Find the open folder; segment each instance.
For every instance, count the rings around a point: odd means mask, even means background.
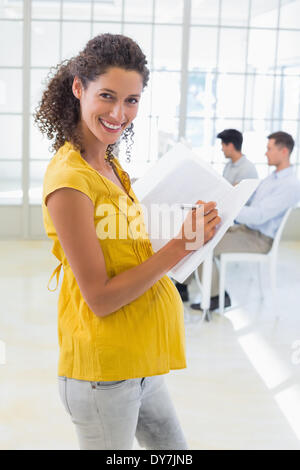
[[[172,269],[168,274],[177,281],[181,283],[201,264],[209,252],[213,249],[223,236],[257,187],[259,183],[259,179],[248,179],[241,181],[238,185],[233,186],[214,170],[212,166],[203,160],[190,149],[181,143],[178,143],[169,151],[142,177],[133,184],[133,189],[142,206],[146,228],[154,250],[157,251],[171,239],[179,233],[183,221],[187,214],[181,209],[181,204],[195,204],[199,199],[206,202],[215,201],[221,221],[213,238],[199,249],[190,253],[177,264]],[[170,224],[172,228],[168,231]]]

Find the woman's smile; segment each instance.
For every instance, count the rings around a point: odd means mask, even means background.
[[[107,132],[116,133],[118,132],[125,127],[125,123],[121,124],[115,124],[102,118],[99,118],[99,121],[102,126]]]

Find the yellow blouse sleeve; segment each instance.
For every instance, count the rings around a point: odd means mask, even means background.
[[[43,203],[45,204],[48,195],[54,191],[60,188],[66,187],[75,189],[87,195],[95,206],[95,196],[88,179],[86,175],[79,169],[60,169],[59,171],[55,171],[48,169],[50,171],[47,171],[44,178],[43,191]]]

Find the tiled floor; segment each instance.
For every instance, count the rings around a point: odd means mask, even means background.
[[[243,265],[231,265],[228,271],[227,286],[233,301],[233,307],[222,316],[214,312],[212,322],[200,322],[198,313],[192,313],[186,304],[187,369],[171,372],[166,378],[191,449],[300,449],[300,311],[299,302],[300,280],[300,243],[281,243],[278,271],[279,285],[277,298],[272,299],[269,292],[267,272],[264,280],[266,295],[264,302],[259,301],[255,266]],[[47,241],[0,241],[1,266],[0,275],[1,312],[0,325],[0,404],[0,449],[77,449],[78,445],[74,429],[59,400],[56,382],[56,373],[58,353],[56,323],[56,315],[58,291],[51,293],[46,287],[50,275],[57,264],[51,252],[51,243]],[[197,294],[193,285],[190,299],[196,298]]]

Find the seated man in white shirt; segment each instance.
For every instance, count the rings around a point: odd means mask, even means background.
[[[254,164],[247,159],[245,155],[242,154],[242,149],[243,137],[242,133],[235,129],[225,129],[216,136],[221,139],[221,144],[224,155],[229,160],[226,165],[223,172],[223,177],[233,185],[238,184],[241,180],[251,178],[259,178]]]
[[[269,166],[275,166],[275,170],[259,184],[257,189],[246,205],[242,209],[236,219],[237,224],[229,228],[214,250],[214,257],[227,252],[243,252],[266,253],[271,249],[273,240],[285,213],[289,208],[295,206],[300,199],[300,181],[296,176],[293,167],[290,163],[290,155],[294,146],[294,141],[291,135],[284,132],[276,132],[268,136],[268,142],[266,154]],[[219,288],[218,281],[219,281],[217,268],[214,262],[211,289],[211,299],[210,310],[213,311],[219,307],[219,299],[218,294]],[[193,274],[182,284],[175,284],[183,300],[188,300],[187,286],[193,278]],[[226,291],[225,298],[225,306],[231,306],[230,295]],[[194,309],[201,310],[201,305],[197,303],[190,306]],[[202,275],[202,264],[198,269],[200,280]]]

